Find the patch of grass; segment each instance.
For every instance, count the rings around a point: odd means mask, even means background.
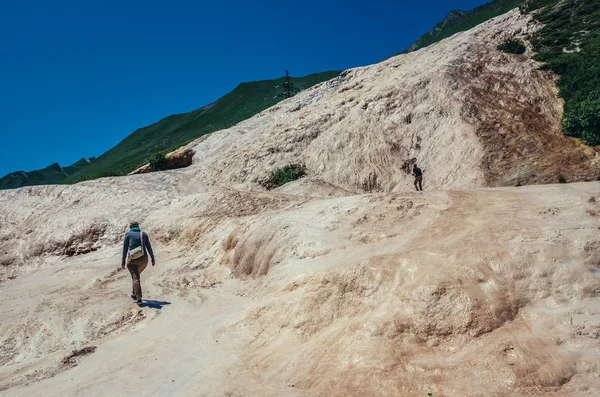
[[[516,54],[524,54],[526,50],[526,47],[522,40],[515,39],[506,39],[501,45],[497,46],[497,50],[507,53]]]
[[[590,145],[600,145],[600,2],[596,0],[528,0],[523,7],[524,11],[529,12],[535,11],[534,18],[544,24],[543,28],[530,37],[535,53],[534,59],[544,63],[542,69],[551,71],[560,76],[558,83],[559,94],[565,101],[562,124],[565,135],[581,138]]]
[[[299,179],[306,175],[306,167],[301,164],[292,164],[282,167],[281,167],[271,173],[267,179],[261,182],[261,183],[266,189],[270,190],[288,183]]]

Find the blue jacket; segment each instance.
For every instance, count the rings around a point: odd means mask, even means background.
[[[142,234],[144,243],[144,249],[145,253],[149,253],[152,260],[154,260],[154,257],[150,241],[147,233],[134,230],[129,230],[126,234],[124,240],[123,246],[122,261],[122,266],[124,266],[126,261],[127,254],[129,250],[137,247],[141,246],[140,233]]]

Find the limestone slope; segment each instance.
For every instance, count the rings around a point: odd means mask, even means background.
[[[595,175],[595,153],[562,136],[557,128],[561,110],[550,76],[538,71],[529,59],[495,52],[495,42],[532,28],[524,17],[513,12],[425,49],[368,67],[350,70],[341,77],[302,93],[253,118],[191,145],[196,152],[193,165],[184,169],[96,180],[71,186],[38,186],[0,192],[0,392],[8,396],[41,395],[82,396],[126,395],[277,396],[388,396],[441,395],[448,396],[599,395],[600,265],[600,188],[597,182],[539,186],[482,188],[489,186],[553,181],[559,171],[569,179],[588,179]],[[159,264],[142,275],[146,301],[141,309],[129,302],[129,275],[119,271],[122,238],[129,220],[137,219],[153,240]],[[309,177],[267,193],[258,183],[273,168],[295,162],[305,162]],[[413,193],[407,167],[415,157],[425,171],[426,192]]]
[[[41,395],[50,388],[60,395],[118,395],[131,389],[143,394],[230,396],[357,396],[361,395],[406,396],[432,392],[436,395],[594,395],[600,391],[596,376],[600,363],[597,339],[600,326],[599,232],[600,188],[594,183],[566,185],[317,198],[216,189],[179,191],[178,203],[148,209],[141,221],[155,241],[159,265],[143,274],[147,307],[140,309],[129,303],[129,275],[112,271],[119,262],[119,243],[111,243],[90,253],[57,258],[2,284],[0,389],[7,395]],[[92,345],[98,349],[74,365],[60,364],[72,351]],[[40,213],[39,233],[57,227]],[[110,226],[101,238],[111,239]]]
[[[348,70],[339,77],[316,86],[232,128],[218,132],[196,145],[196,170],[203,181],[251,189],[272,170],[283,165],[300,162],[306,164],[309,176],[354,192],[403,191],[411,188],[408,164],[415,161],[425,170],[426,185],[431,189],[468,188],[486,186],[512,186],[519,184],[556,183],[560,174],[570,181],[595,180],[600,172],[596,151],[562,135],[560,123],[562,103],[556,92],[554,75],[538,70],[540,64],[530,59],[530,53],[523,55],[504,54],[495,48],[507,38],[521,37],[539,27],[515,10],[419,51],[391,58],[379,64]]]

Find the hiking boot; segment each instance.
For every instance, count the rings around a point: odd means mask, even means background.
[[[136,304],[140,305],[141,304],[143,303],[142,299],[137,299]]]
[[[130,296],[133,300],[137,300],[137,297],[133,294],[130,295]]]

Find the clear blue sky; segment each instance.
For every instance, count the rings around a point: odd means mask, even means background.
[[[339,70],[374,63],[402,50],[437,23],[452,9],[471,9],[488,1],[484,0],[362,1],[348,0],[262,1],[121,0],[83,1],[2,0],[0,4],[0,177],[11,171],[42,168],[54,162],[67,166],[83,157],[99,156],[135,130],[171,114],[189,111],[214,101],[234,88],[239,82],[275,78],[282,75],[287,68],[293,76],[335,69]]]

